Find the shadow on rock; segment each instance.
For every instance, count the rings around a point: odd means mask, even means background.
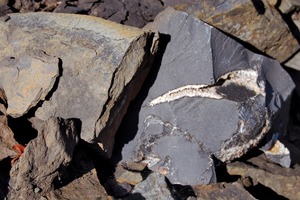
[[[138,127],[138,123],[139,119],[138,118],[141,107],[148,94],[149,90],[153,84],[156,79],[157,74],[161,65],[162,57],[165,51],[166,47],[170,40],[170,35],[160,34],[159,39],[158,51],[155,60],[147,77],[140,91],[135,99],[131,103],[125,116],[124,117],[122,122],[119,128],[115,138],[115,144],[114,151],[112,157],[113,163],[116,164],[122,159],[121,153],[123,146],[133,139],[137,133]]]

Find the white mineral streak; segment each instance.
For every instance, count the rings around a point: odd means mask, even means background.
[[[221,99],[225,97],[221,94],[217,93],[216,90],[221,86],[217,85],[207,86],[209,85],[186,85],[181,87],[171,90],[164,94],[152,100],[148,105],[150,106],[154,106],[162,103],[169,102],[185,97],[198,97],[216,99]],[[239,70],[228,73],[220,77],[218,80],[226,80],[222,86],[224,86],[231,84],[236,84],[244,87],[255,92],[256,95],[264,95],[265,93],[263,89],[264,85],[263,81],[258,82],[258,74],[256,70],[250,69],[245,70]]]
[[[183,97],[203,97],[217,99],[221,99],[224,97],[221,95],[217,94],[216,90],[217,89],[213,87],[207,88],[207,85],[185,85],[187,86],[180,87],[170,91],[161,96],[158,97],[152,100],[149,104],[149,106],[153,106],[161,103],[174,101]]]
[[[258,80],[258,72],[255,70],[251,69],[247,69],[245,70],[239,70],[228,73],[220,77],[218,80],[223,79],[225,80],[225,83],[221,86],[225,86],[233,83],[238,85],[243,86],[248,89],[253,91],[257,95],[265,95],[264,86],[264,82]]]

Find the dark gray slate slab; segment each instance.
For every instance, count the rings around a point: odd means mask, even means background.
[[[134,127],[123,130],[124,137],[128,135],[135,135],[133,139],[124,145],[122,152],[122,162],[144,162],[151,169],[165,175],[174,184],[190,185],[207,184],[216,181],[213,162],[211,158],[212,155],[223,161],[229,161],[242,155],[250,148],[256,145],[270,129],[273,121],[279,116],[285,114],[291,92],[294,87],[292,80],[276,61],[251,52],[235,41],[212,27],[184,13],[169,8],[157,16],[154,22],[145,28],[158,31],[164,34],[170,35],[170,40],[163,55],[160,67],[155,80],[141,106],[138,116],[138,131],[134,133]],[[275,132],[282,132],[287,125],[284,117],[271,130]]]

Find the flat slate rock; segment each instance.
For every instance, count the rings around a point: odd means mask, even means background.
[[[158,15],[153,23],[149,24],[146,29],[157,30],[161,33],[170,36],[170,41],[167,45],[155,80],[142,103],[138,116],[138,128],[132,127],[122,128],[119,138],[133,136],[133,140],[125,143],[121,153],[123,163],[136,162],[145,162],[150,169],[159,172],[167,177],[172,184],[192,185],[203,184],[208,184],[216,180],[212,155],[222,161],[230,161],[242,155],[259,142],[270,129],[273,123],[272,131],[283,133],[286,127],[287,121],[276,122],[276,117],[284,116],[288,119],[286,105],[289,105],[291,92],[294,88],[294,84],[288,74],[283,70],[278,62],[272,59],[253,53],[246,49],[240,44],[214,28],[194,18],[183,12],[176,11],[172,8],[168,8]],[[129,116],[127,122],[135,118]]]
[[[51,117],[76,118],[82,121],[81,138],[90,143],[99,143],[99,147],[109,156],[112,150],[114,142],[114,135],[131,99],[135,96],[149,69],[149,64],[153,56],[151,49],[154,33],[104,20],[99,18],[81,15],[46,13],[28,13],[24,14],[11,14],[0,19],[0,62],[6,64],[2,68],[1,76],[0,85],[7,95],[8,107],[7,113],[16,118],[27,113],[30,108],[39,106],[34,115],[44,121]]]

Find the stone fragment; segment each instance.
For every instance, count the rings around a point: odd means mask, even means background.
[[[242,200],[240,199],[247,200],[254,200],[255,198],[250,194],[244,188],[241,184],[237,182],[232,182],[234,183],[218,183],[207,185],[198,185],[193,187],[194,190],[197,197],[197,200],[205,199],[206,200],[214,200],[216,199],[221,200]]]
[[[278,194],[288,199],[295,200],[300,198],[300,193],[299,189],[300,185],[299,166],[296,167],[299,169],[292,169],[282,168],[280,169],[281,173],[280,174],[278,169],[274,172],[274,167],[267,169],[265,162],[259,161],[261,162],[255,162],[255,164],[258,164],[259,168],[253,166],[256,165],[251,165],[240,162],[231,163],[226,166],[227,170],[230,175],[238,175],[244,177],[251,177],[252,181],[253,181],[254,185],[261,184],[269,188]],[[287,173],[284,171],[295,171],[290,173]],[[261,169],[262,164],[265,167]],[[279,165],[275,168],[280,168]],[[294,172],[298,171],[298,173]],[[282,174],[285,172],[286,174]]]
[[[296,70],[300,71],[300,63],[299,65],[300,59],[300,53],[298,53],[295,55],[289,60],[285,63],[285,67],[286,66],[290,68],[292,68]]]
[[[118,165],[114,174],[117,182],[121,183],[125,182],[130,184],[131,185],[135,185],[143,180],[142,175],[140,173],[127,170],[122,167],[123,166]]]
[[[7,114],[6,110],[7,104],[7,99],[5,93],[3,89],[0,89],[0,111],[1,113],[6,115]]]
[[[187,0],[182,0],[180,1],[167,1],[165,5],[173,5],[178,9],[192,15],[197,18],[204,21],[209,24],[240,39],[241,40],[250,44],[259,50],[282,62],[286,61],[289,57],[299,49],[299,45],[297,41],[293,36],[278,11],[265,0],[259,1],[238,0],[232,1],[208,0],[199,0],[195,1]]]
[[[84,146],[78,145],[75,150],[73,156],[72,160],[66,171],[66,172],[62,180],[56,186],[57,189],[53,190],[44,196],[48,199],[77,199],[96,200],[94,199],[108,200],[107,195],[105,190],[98,180],[97,172],[93,163],[91,159],[88,155],[89,153]]]
[[[171,36],[162,58],[161,64],[154,81],[151,85],[138,114],[138,128],[128,127],[120,133],[120,141],[126,141],[122,150],[122,162],[142,162],[147,164],[149,168],[166,176],[172,184],[193,185],[208,184],[216,180],[212,155],[224,162],[230,161],[242,155],[259,142],[270,129],[272,124],[272,133],[285,133],[291,92],[294,88],[294,84],[289,76],[281,67],[277,61],[268,58],[251,52],[235,41],[216,29],[184,13],[168,8],[157,16],[154,22],[145,27]],[[129,135],[134,139],[128,142],[124,139]],[[127,123],[135,117],[129,116]]]
[[[7,121],[7,117],[3,115],[0,115],[0,161],[8,157],[14,157],[18,154],[14,151],[13,152],[12,146],[16,145],[17,143],[18,142],[14,139],[14,135],[12,131],[8,126]]]
[[[31,58],[27,56],[27,52],[42,52],[53,60],[59,60],[58,66],[59,74],[52,91],[48,94],[47,98],[35,113],[36,117],[46,121],[49,117],[77,118],[82,121],[81,138],[90,143],[99,143],[99,147],[110,157],[114,142],[114,135],[120,123],[129,103],[138,91],[148,71],[154,53],[151,49],[154,33],[113,23],[99,18],[77,15],[45,13],[28,13],[24,14],[9,14],[10,19],[0,23],[0,33],[1,59],[10,62],[24,59],[28,63]],[[42,62],[41,59],[34,57],[36,62]],[[26,79],[30,84],[36,80]],[[7,79],[6,83],[15,81]],[[18,74],[18,70],[14,69],[14,73]],[[32,69],[32,73],[36,73],[37,70]],[[38,69],[45,69],[39,65]]]
[[[164,9],[162,1],[158,0],[104,0],[99,2],[94,3],[90,10],[90,15],[96,16],[123,24],[132,26],[137,27],[142,27],[149,22],[152,21],[157,14]]]
[[[59,66],[58,68],[59,61],[58,59],[47,55],[43,51],[35,52],[30,52],[26,51],[22,56],[15,57],[10,51],[12,46],[8,44],[9,45],[4,51],[0,51],[0,57],[2,66],[0,73],[0,85],[5,92],[8,104],[7,113],[8,114],[14,117],[19,117],[27,113],[29,109],[37,105],[40,100],[45,100],[45,98],[52,88],[56,80],[59,75]],[[9,41],[4,41],[7,43]]]
[[[70,119],[65,120],[61,118],[50,118],[44,125],[42,129],[38,130],[38,136],[27,144],[24,152],[17,162],[15,162],[10,173],[10,190],[8,196],[11,199],[34,199],[42,196],[53,189],[53,182],[59,180],[64,173],[72,158],[74,149],[78,142],[80,129],[79,131],[80,120]]]
[[[268,144],[261,148],[261,149],[269,159],[275,163],[279,164],[284,167],[288,167],[287,168],[291,166],[291,160],[290,151],[285,147],[283,143],[276,139],[275,141],[271,140],[269,143],[271,142],[272,143],[270,147],[268,149],[269,144]]]
[[[274,7],[278,8],[282,13],[287,14],[294,10],[298,9],[300,6],[300,1],[298,0],[267,0],[268,3]]]
[[[300,54],[299,52],[297,53],[291,57],[290,58],[290,59],[285,62],[284,65],[287,67],[300,71]],[[292,22],[296,25],[295,28],[298,32],[300,28],[300,13],[298,12],[297,12],[293,14],[291,18],[292,18]]]
[[[129,183],[125,182],[120,183],[115,180],[114,178],[109,178],[111,179],[106,180],[103,186],[106,190],[108,194],[113,195],[115,197],[120,198],[124,198],[124,197],[129,195],[132,190],[132,186]]]
[[[159,173],[151,173],[145,180],[135,186],[132,192],[132,197],[128,199],[134,199],[135,196],[139,196],[135,198],[137,199],[173,199],[170,191],[169,190],[164,176]]]

